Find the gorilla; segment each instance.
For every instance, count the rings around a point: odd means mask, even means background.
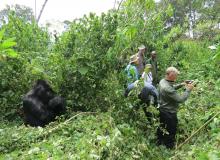
[[[48,84],[45,80],[37,80],[37,81],[32,90],[31,90],[24,96],[23,101],[23,107],[24,121],[25,125],[29,125],[34,127],[39,126],[43,127],[50,122],[55,120],[55,117],[64,114],[66,110],[65,104],[65,100],[61,97],[56,95],[56,94]]]

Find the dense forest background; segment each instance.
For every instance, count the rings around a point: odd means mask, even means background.
[[[53,35],[49,34],[48,29],[39,27],[30,8],[18,5],[6,8],[0,12],[0,104],[1,108],[0,113],[0,159],[183,159],[216,160],[220,158],[220,96],[220,0],[162,0],[156,3],[152,0],[122,0],[117,8],[99,16],[92,13],[68,24],[68,29],[53,40]],[[176,149],[170,151],[163,146],[157,146],[155,142],[155,132],[158,125],[158,120],[155,116],[153,124],[149,125],[142,110],[133,110],[133,101],[123,97],[125,77],[124,70],[129,61],[129,57],[136,52],[140,44],[146,45],[148,54],[153,50],[158,52],[159,71],[160,79],[163,78],[166,67],[175,66],[182,72],[178,80],[180,82],[186,79],[193,79],[199,82],[197,86],[193,91],[188,101],[181,106],[178,114],[179,124]],[[30,89],[36,80],[41,78],[48,81],[54,90],[66,99],[68,108],[67,114],[58,118],[56,122],[51,123],[45,128],[34,128],[24,126],[22,119],[19,115],[19,110],[22,106],[22,98]],[[204,127],[180,148],[178,146],[183,143],[186,139],[210,119],[210,123]],[[153,107],[148,109],[157,115],[158,111]]]

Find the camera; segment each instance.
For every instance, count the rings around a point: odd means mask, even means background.
[[[193,81],[195,80],[185,80],[186,85],[187,84],[192,84],[195,88],[197,85],[198,81],[197,80]]]
[[[185,83],[187,84],[191,84],[195,81],[193,80],[185,80]]]

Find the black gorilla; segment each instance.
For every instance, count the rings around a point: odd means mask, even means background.
[[[65,103],[64,99],[57,95],[47,83],[46,81],[42,80],[38,80],[31,91],[30,91],[25,95],[23,99],[23,103],[24,121],[26,125],[28,124],[31,126],[44,126],[55,119],[55,117],[65,113],[66,110]]]

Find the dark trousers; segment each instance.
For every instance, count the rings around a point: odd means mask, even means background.
[[[138,96],[139,100],[140,98],[140,105],[144,106],[143,107],[143,110],[149,122],[152,122],[153,115],[152,113],[147,111],[147,107],[149,107],[150,106],[151,96],[155,97],[154,98],[154,106],[157,106],[158,102],[157,101],[157,96],[155,92],[153,92],[152,88],[144,87],[141,91],[139,95]]]
[[[177,129],[178,120],[177,117],[177,113],[172,113],[160,110],[159,116],[160,120],[160,125],[158,129],[157,128],[157,132],[158,144],[162,144],[166,146],[168,148],[173,148],[175,144],[175,137]],[[169,133],[166,133],[167,132]]]
[[[139,95],[138,94],[138,98],[141,100],[135,105],[135,109],[137,110],[142,106],[144,112],[149,122],[152,122],[153,114],[147,111],[147,107],[150,106],[151,96],[155,97],[154,98],[154,106],[156,107],[158,103],[157,100],[158,99],[157,95],[153,90],[153,89],[148,87],[144,87],[141,91]],[[126,88],[124,94],[125,97],[128,97],[128,95],[132,88],[132,84]]]

